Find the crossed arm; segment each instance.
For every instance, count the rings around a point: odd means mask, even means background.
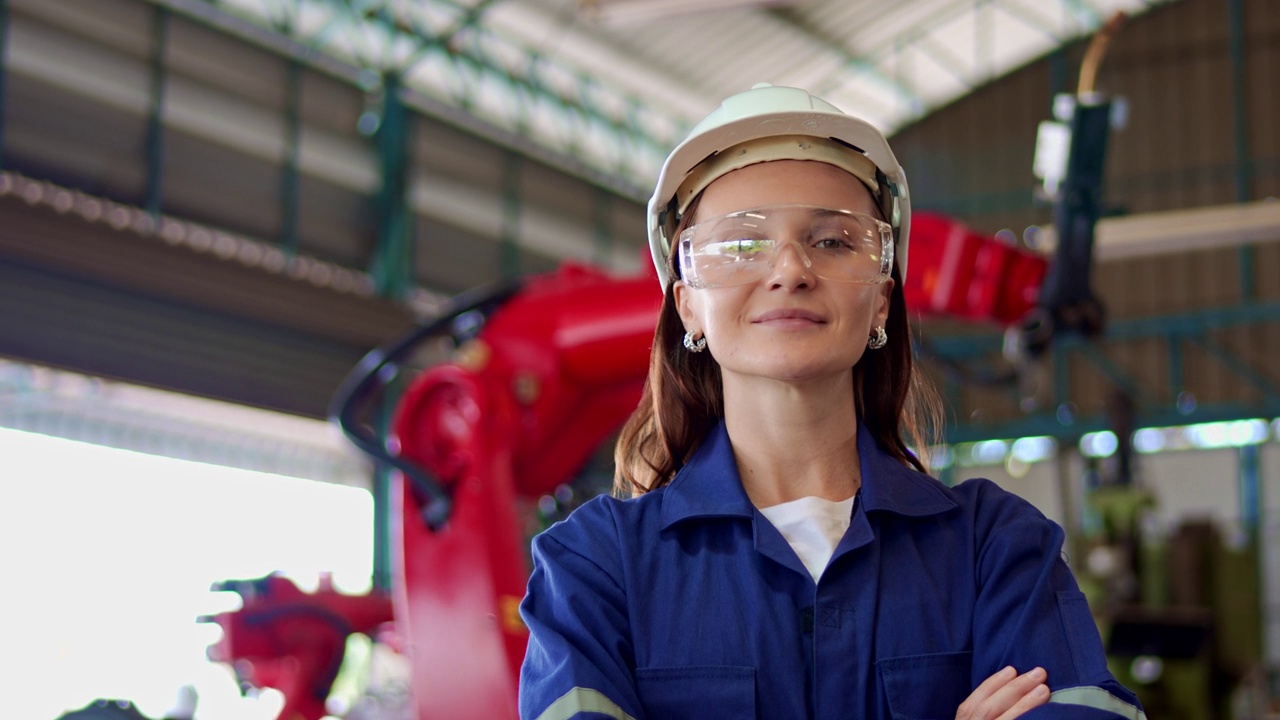
[[[1141,720],[1145,717],[1128,692],[1112,679],[1087,605],[1061,558],[1061,530],[1020,501],[1011,507],[1007,496],[988,497],[991,513],[979,512],[974,524],[981,551],[977,559],[978,594],[974,610],[974,667],[1003,668],[981,682],[954,711],[956,720],[1039,720],[1043,718],[1082,720]],[[642,705],[627,661],[633,651],[627,618],[625,593],[616,578],[622,576],[615,553],[597,551],[613,529],[611,520],[593,518],[605,526],[600,533],[571,530],[566,543],[548,536],[535,543],[535,569],[522,613],[532,633],[521,686],[521,713],[536,719],[553,704],[559,707],[555,718],[634,718]]]
[[[1013,666],[1007,666],[989,677],[975,689],[957,710],[956,720],[1013,720],[1020,717],[1025,713],[1048,702],[1050,693],[1047,683],[1047,674],[1043,668],[1037,667],[1020,675]]]

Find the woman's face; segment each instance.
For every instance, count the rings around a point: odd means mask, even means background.
[[[685,329],[706,337],[709,350],[726,375],[752,376],[799,382],[850,371],[863,355],[873,328],[886,324],[892,280],[876,285],[825,280],[806,267],[796,244],[784,245],[770,271],[756,283],[696,290],[679,281],[675,285],[675,301]],[[724,175],[706,188],[697,207],[693,223],[743,210],[783,204],[799,204],[876,214],[871,192],[854,176],[834,166],[812,161],[780,160],[748,166]]]

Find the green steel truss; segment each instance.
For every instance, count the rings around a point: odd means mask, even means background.
[[[600,79],[599,68],[585,67],[523,40],[510,37],[485,22],[486,12],[503,0],[147,0],[153,4],[235,31],[231,18],[253,28],[245,35],[269,34],[288,43],[301,61],[335,60],[365,71],[363,83],[369,90],[390,73],[403,80],[403,87],[458,113],[502,129],[527,148],[576,159],[602,176],[597,183],[643,199],[640,190],[651,182],[667,151],[678,143],[688,129],[690,108],[679,108],[631,93]],[[912,67],[911,56],[927,57],[967,92],[1013,69],[993,60],[997,19],[1012,19],[1016,27],[1059,46],[1096,30],[1105,19],[1092,3],[1076,0],[1033,3],[1024,0],[959,0],[936,2],[937,10],[859,49],[808,20],[793,8],[762,8],[760,12],[784,34],[801,33],[840,62],[810,86],[820,96],[854,84],[875,88],[882,101],[908,110],[907,121],[921,117],[939,103],[952,100],[927,90],[937,79]],[[565,33],[591,35],[575,25],[577,12],[544,8]],[[970,27],[973,35],[962,59],[950,48],[957,27]],[[1169,0],[1136,0],[1137,13]],[[609,42],[607,33],[594,39]]]
[[[1258,368],[1224,342],[1220,332],[1233,327],[1273,333],[1280,325],[1280,302],[1244,302],[1235,306],[1200,310],[1184,313],[1113,321],[1102,338],[1092,341],[1076,335],[1056,338],[1047,358],[1051,386],[1050,399],[1041,409],[1017,418],[986,422],[957,418],[948,423],[946,437],[949,442],[971,442],[989,439],[1040,436],[1072,439],[1084,434],[1110,428],[1103,412],[1086,413],[1064,409],[1073,400],[1070,384],[1071,369],[1079,364],[1089,365],[1116,387],[1126,390],[1137,401],[1137,427],[1171,426],[1246,418],[1280,418],[1280,377],[1273,368]],[[929,337],[920,344],[922,355],[948,367],[975,370],[1009,365],[1001,356],[1004,337],[998,335]],[[1186,397],[1185,352],[1193,347],[1229,371],[1232,378],[1250,387],[1249,402],[1224,402],[1202,397],[1203,402],[1178,402]],[[1113,357],[1125,343],[1158,341],[1163,349],[1163,367],[1139,375],[1122,367]],[[1003,385],[1011,394],[1019,392],[1013,381]]]
[[[535,155],[548,153],[578,160],[596,172],[598,183],[639,199],[639,188],[650,182],[667,151],[682,139],[688,121],[645,100],[596,80],[589,70],[571,66],[487,28],[481,19],[494,0],[348,0],[147,0],[153,4],[291,52],[299,61],[322,63],[335,60],[361,70],[356,80],[367,90],[374,91],[389,74],[401,78],[406,90],[497,129]]]

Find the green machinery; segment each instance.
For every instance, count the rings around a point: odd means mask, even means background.
[[[1251,717],[1261,709],[1249,706],[1251,699],[1241,689],[1252,674],[1260,672],[1262,630],[1257,536],[1238,542],[1226,542],[1220,530],[1209,521],[1185,521],[1164,536],[1154,529],[1153,512],[1156,500],[1150,492],[1129,483],[1101,483],[1088,492],[1086,530],[1075,547],[1075,556],[1083,559],[1078,575],[1098,621],[1107,649],[1110,669],[1119,680],[1138,694],[1150,717],[1171,720],[1203,720]]]

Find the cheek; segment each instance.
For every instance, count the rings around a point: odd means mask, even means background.
[[[727,351],[732,343],[731,339],[734,334],[733,324],[720,314],[715,313],[713,309],[709,307],[710,312],[704,315],[702,327],[708,340],[722,352]]]
[[[860,286],[855,289],[850,287],[852,291],[846,301],[845,307],[850,309],[850,317],[855,318],[858,324],[878,324],[880,309],[886,306],[878,286]]]
[[[704,292],[697,303],[690,305],[698,318],[705,333],[712,336],[731,332],[731,328],[741,319],[744,303],[738,294],[723,288]]]

